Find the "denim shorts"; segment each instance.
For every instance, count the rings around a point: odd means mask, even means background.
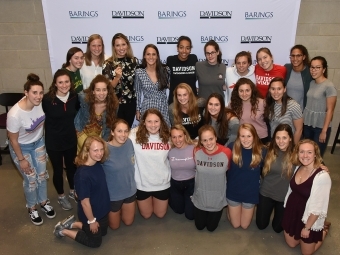
[[[249,203],[237,202],[230,200],[227,198],[226,201],[227,199],[228,206],[235,207],[241,205],[243,205],[241,206],[245,209],[250,209],[254,207],[256,205],[254,204]]]

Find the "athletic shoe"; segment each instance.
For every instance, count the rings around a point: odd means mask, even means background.
[[[64,219],[65,220],[60,221],[56,224],[53,232],[55,236],[60,237],[60,238],[64,236],[62,233],[62,230],[67,229],[71,229],[72,224],[75,222],[75,218],[74,215],[71,215]]]
[[[65,195],[62,197],[58,197],[58,202],[61,206],[63,210],[71,210],[72,208],[72,206],[67,197]]]
[[[43,224],[43,220],[39,215],[38,211],[35,209],[31,209],[33,210],[28,210],[28,211],[31,221],[34,225],[38,226]]]
[[[78,203],[77,198],[75,195],[75,194],[74,190],[72,193],[70,190],[69,194],[69,198],[73,199],[76,203]]]
[[[39,205],[41,206],[41,210],[45,213],[47,217],[51,219],[55,217],[56,215],[56,214],[52,206],[48,205],[50,204],[50,202],[48,199],[46,203],[44,204],[46,205]]]

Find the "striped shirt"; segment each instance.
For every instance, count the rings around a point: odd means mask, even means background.
[[[295,129],[293,121],[296,120],[301,119],[303,116],[302,111],[300,106],[294,99],[290,99],[287,103],[286,113],[282,116],[281,115],[282,104],[279,104],[275,102],[274,109],[274,116],[270,116],[271,121],[270,122],[271,132],[271,136],[273,136],[273,134],[276,128],[279,124],[287,124],[292,128],[293,134],[295,131]]]

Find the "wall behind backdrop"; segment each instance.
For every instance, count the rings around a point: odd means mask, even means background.
[[[0,0],[0,93],[7,92],[22,92],[24,83],[29,72],[33,72],[38,74],[45,85],[46,91],[52,82],[52,73],[49,56],[45,22],[42,4],[42,0]],[[327,59],[329,66],[329,79],[333,81],[339,92],[340,89],[340,16],[337,11],[340,9],[340,0],[301,0],[301,3],[295,40],[290,46],[298,43],[305,45],[308,49],[311,57],[322,55]],[[340,120],[340,102],[338,102],[335,110],[333,122],[333,129],[330,142],[334,140],[335,130]],[[203,53],[203,45],[194,43],[193,53]],[[0,144],[3,146],[5,139],[5,131],[0,129]],[[171,47],[171,54],[176,54],[176,50],[175,45],[169,45],[169,50]],[[113,30],[113,26],[107,26],[105,30]],[[4,107],[0,107],[0,112],[5,112]],[[277,52],[273,51],[275,59],[277,58]],[[289,56],[289,51],[286,51],[285,56]],[[62,54],[65,59],[66,52]],[[284,22],[278,29],[285,25]],[[338,154],[339,149],[334,152]],[[338,91],[338,99],[340,95]]]
[[[284,64],[289,60],[288,55],[289,50],[294,43],[300,4],[300,0],[287,0],[283,1],[271,0],[241,0],[237,1],[231,0],[182,0],[162,1],[156,0],[142,1],[138,0],[122,1],[103,0],[99,5],[97,1],[89,0],[42,0],[43,5],[51,65],[54,73],[65,61],[66,52],[70,48],[76,46],[86,50],[86,43],[90,35],[96,33],[101,35],[104,40],[106,55],[111,56],[111,40],[114,34],[120,32],[128,36],[132,46],[135,56],[141,60],[145,45],[151,43],[156,45],[159,49],[162,62],[166,60],[167,56],[176,54],[176,44],[180,35],[186,35],[192,39],[194,47],[192,51],[201,60],[205,59],[203,48],[205,43],[211,39],[219,43],[222,53],[222,62],[227,65],[233,64],[236,53],[243,50],[250,51],[255,59],[255,53],[261,47],[267,47],[271,49],[276,63]]]

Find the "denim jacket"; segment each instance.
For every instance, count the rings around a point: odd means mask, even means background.
[[[90,118],[89,106],[88,105],[86,101],[85,103],[85,94],[82,92],[78,94],[78,96],[80,103],[80,108],[74,120],[75,127],[78,132],[82,131],[88,123]],[[110,133],[110,128],[106,127],[106,111],[104,111],[102,115],[102,116],[103,123],[101,136],[106,142],[108,138]]]

